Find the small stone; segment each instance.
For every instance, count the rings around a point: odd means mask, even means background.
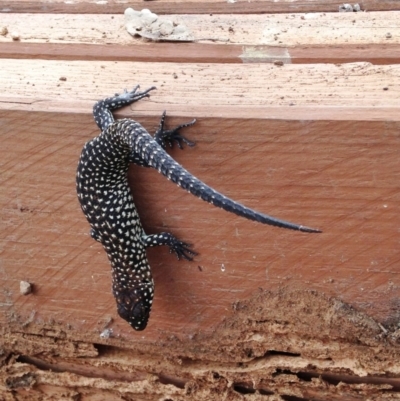
[[[352,8],[351,4],[345,3],[339,6],[339,12],[353,12],[353,6]]]
[[[173,34],[176,35],[183,35],[187,33],[188,31],[187,27],[185,25],[179,24],[174,28]]]
[[[384,36],[388,39],[392,38],[392,34],[389,32]]]
[[[112,337],[113,333],[113,330],[111,329],[104,329],[100,334],[100,338],[104,339],[108,339]]]
[[[275,60],[274,63],[274,65],[279,66],[283,66],[284,64],[282,60]]]
[[[160,22],[159,28],[160,34],[164,36],[171,35],[173,32],[174,31],[174,27],[172,21],[167,20],[165,21]]]
[[[0,27],[0,35],[2,36],[6,36],[8,34],[8,30],[6,26],[2,26],[4,27]]]
[[[31,293],[32,291],[32,286],[29,282],[25,281],[20,281],[20,293],[23,295],[27,295]]]
[[[139,17],[141,16],[141,12],[139,11],[137,11],[131,8],[127,8],[124,13],[125,17],[128,19],[130,19],[132,17]]]
[[[174,21],[165,19],[164,17],[159,18],[156,14],[147,9],[143,9],[142,11],[135,11],[132,7],[125,10],[125,24],[128,33],[135,37],[138,36],[155,41],[190,41],[194,39],[187,27]]]
[[[63,76],[58,79],[61,81],[67,81],[67,78],[64,76]]]
[[[141,14],[141,19],[143,23],[149,25],[157,21],[158,17],[157,14],[153,13],[148,9],[142,9]]]

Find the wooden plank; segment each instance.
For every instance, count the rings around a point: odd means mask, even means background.
[[[8,35],[0,36],[0,58],[30,58],[74,60],[156,61],[166,62],[235,63],[335,63],[365,61],[377,64],[391,64],[399,62],[400,28],[396,22],[400,17],[399,12],[373,13],[346,14],[332,13],[266,15],[219,15],[211,17],[200,15],[188,15],[184,17],[177,15],[167,16],[175,21],[181,21],[189,26],[196,38],[213,38],[213,43],[164,43],[151,43],[132,38],[122,27],[124,23],[124,15],[82,15],[14,14],[4,15],[2,22],[9,31]],[[14,30],[20,37],[20,41],[11,41],[11,34]]]
[[[186,16],[198,36],[216,34],[217,42],[186,44],[151,44],[131,39],[122,28],[122,15],[3,15],[7,26],[22,33],[18,43],[0,35],[0,288],[0,398],[24,401],[122,399],[207,401],[216,398],[232,399],[394,401],[400,392],[399,365],[399,195],[399,101],[400,71],[398,63],[398,12],[387,13],[211,16],[207,14]],[[199,201],[174,186],[152,170],[131,167],[129,175],[135,201],[147,232],[169,231],[193,243],[199,254],[193,263],[176,261],[164,248],[148,251],[156,285],[156,296],[149,326],[143,333],[134,332],[117,316],[110,288],[110,269],[104,250],[88,236],[88,227],[76,200],[74,179],[78,155],[84,142],[98,133],[90,111],[95,100],[137,83],[159,87],[149,98],[116,113],[118,117],[134,117],[153,133],[163,109],[167,109],[170,126],[197,117],[197,125],[184,133],[198,143],[195,148],[171,151],[172,156],[194,174],[227,195],[257,209],[304,224],[321,227],[325,232],[317,236],[275,229],[240,219]],[[193,10],[208,4],[160,1],[142,4]],[[328,2],[279,2],[273,6],[283,8],[327,6]],[[33,282],[33,294],[21,295],[20,280]],[[103,4],[78,2],[73,5],[97,12]],[[236,6],[250,11],[262,5],[239,1]],[[45,5],[66,10],[71,5],[53,1]],[[361,60],[383,65],[340,63]],[[300,65],[295,63],[338,63],[334,65]]]
[[[0,60],[0,287],[0,348],[0,394],[21,400],[170,399],[205,401],[220,396],[230,400],[257,399],[289,400],[310,399],[391,401],[398,398],[399,384],[399,227],[399,65],[373,66],[367,63],[336,65],[263,65],[250,62],[266,60],[271,47],[250,42],[246,64],[238,63],[240,45],[186,44],[161,46],[136,44],[126,56],[153,63],[125,62],[126,45],[67,43],[70,37],[46,45],[36,31],[32,38],[23,37],[21,43],[1,43],[2,56],[23,58]],[[89,238],[88,227],[76,200],[74,182],[77,159],[84,142],[98,133],[90,112],[95,100],[137,83],[159,87],[152,97],[116,113],[120,117],[132,116],[153,132],[162,110],[167,109],[171,126],[196,116],[197,124],[185,133],[198,144],[194,149],[171,150],[173,157],[208,184],[254,208],[301,223],[321,227],[325,233],[315,236],[270,228],[235,217],[194,199],[151,170],[132,167],[129,171],[133,194],[147,232],[167,230],[193,243],[200,254],[193,263],[176,261],[164,248],[148,251],[156,285],[156,299],[147,331],[136,333],[117,316],[110,288],[110,273],[107,258],[100,246]],[[395,42],[382,52],[365,35],[364,44],[344,44],[329,47],[313,44],[305,34],[307,44],[288,47],[291,63],[359,59],[385,63],[397,62]],[[34,292],[26,297],[19,292],[20,280],[32,281]],[[48,61],[30,59],[34,57],[57,59]]]
[[[382,320],[391,318],[398,289],[397,219],[399,208],[397,141],[400,122],[343,122],[272,120],[268,121],[201,119],[194,137],[200,143],[193,151],[172,153],[187,169],[220,191],[254,208],[294,221],[324,229],[324,235],[314,236],[263,227],[242,220],[193,199],[150,170],[131,168],[132,189],[146,232],[153,233],[167,229],[179,237],[194,243],[200,254],[194,263],[179,262],[164,249],[150,250],[149,256],[156,284],[156,296],[149,326],[144,333],[134,333],[126,323],[118,318],[111,293],[109,265],[101,246],[93,242],[75,197],[74,180],[77,159],[84,140],[96,134],[90,116],[55,113],[28,113],[31,125],[21,126],[23,112],[2,112],[2,188],[1,202],[4,238],[1,242],[3,273],[1,284],[5,291],[1,299],[2,311],[17,314],[22,325],[35,312],[32,320],[38,324],[52,319],[85,334],[94,341],[109,318],[114,318],[113,331],[128,343],[140,338],[147,342],[158,338],[159,330],[173,333],[178,326],[185,333],[207,332],[220,323],[234,301],[249,297],[259,287],[270,290],[287,287],[319,290],[338,297]],[[27,298],[18,294],[20,279],[34,283],[35,293]],[[156,119],[142,119],[146,126],[155,127]],[[385,143],[373,136],[375,132],[384,132]],[[249,160],[266,160],[255,167]]]
[[[183,72],[179,64],[161,63],[67,62],[23,60],[3,60],[1,76],[2,142],[2,192],[0,201],[5,233],[2,243],[3,272],[1,304],[6,317],[17,316],[21,325],[30,319],[36,324],[53,319],[95,340],[107,320],[112,316],[114,333],[124,338],[127,345],[140,338],[146,343],[157,339],[160,331],[173,333],[177,327],[189,334],[212,331],[229,311],[234,300],[247,298],[261,286],[265,289],[290,288],[316,289],[342,299],[382,321],[393,318],[395,300],[399,297],[397,232],[399,208],[397,141],[399,128],[398,105],[399,66],[372,66],[367,64],[306,66],[228,65],[186,65]],[[90,239],[87,225],[75,198],[74,177],[78,155],[84,142],[98,132],[90,114],[93,101],[131,83],[133,70],[135,80],[146,86],[156,83],[160,88],[151,98],[131,107],[136,118],[152,131],[163,109],[171,110],[171,125],[191,116],[200,121],[187,135],[199,142],[197,147],[183,152],[175,149],[171,154],[191,172],[222,192],[250,206],[283,218],[323,229],[322,235],[309,235],[260,226],[220,211],[171,186],[164,178],[149,170],[131,168],[133,192],[146,229],[151,233],[167,229],[183,239],[193,242],[201,254],[194,263],[178,262],[163,249],[148,251],[156,282],[156,296],[150,324],[144,333],[134,333],[116,314],[110,288],[109,266],[102,248]],[[33,281],[36,291],[28,299],[18,294],[19,280]]]
[[[125,46],[121,45],[100,45],[72,44],[0,43],[0,58],[17,59],[72,60],[87,60],[158,62],[191,63],[264,63],[303,64],[331,63],[335,64],[359,62],[363,61],[378,65],[391,64],[400,64],[400,45],[373,45],[365,46],[361,45],[333,46],[297,46],[293,48],[262,46],[222,45],[184,43],[179,45],[167,43],[161,44],[155,43],[150,46],[136,45]]]
[[[224,0],[195,0],[191,1],[173,0],[161,0],[147,4],[137,0],[129,2],[129,7],[136,9],[140,9],[150,6],[153,12],[165,14],[173,13],[182,14],[219,13],[223,14],[232,13],[248,14],[257,13],[287,13],[310,12],[337,12],[340,3],[332,0],[281,0],[277,2],[276,0],[255,0],[249,3],[248,1],[238,1],[234,3],[229,3]],[[12,2],[5,0],[0,0],[0,11],[7,13],[75,13],[79,14],[94,13],[104,14],[117,13],[122,13],[127,6],[126,0],[116,0],[104,2],[92,2],[85,0],[79,0],[72,3],[66,2],[62,0],[43,0],[39,1],[27,0],[15,0]],[[369,11],[381,11],[400,10],[400,7],[397,0],[366,0],[362,2],[362,10]]]
[[[355,45],[361,46],[378,44],[382,46],[400,44],[400,28],[398,22],[400,18],[400,12],[392,11],[390,12],[344,13],[316,13],[253,15],[179,15],[171,14],[162,17],[188,26],[197,41],[223,45],[263,46],[280,47],[325,46],[329,47]],[[124,28],[125,20],[123,14],[78,15],[70,14],[3,14],[1,25],[7,27],[9,33],[15,31],[19,33],[21,43],[41,43],[115,45],[138,45],[149,46],[150,43],[131,36]],[[10,35],[0,36],[0,43],[12,42]],[[175,46],[178,52],[181,44]]]
[[[34,102],[40,99],[45,105],[47,100],[59,100],[70,107],[69,103],[85,101],[91,103],[100,97],[114,92],[119,87],[130,87],[140,82],[143,87],[155,85],[159,88],[152,98],[135,106],[138,111],[151,108],[158,114],[163,108],[188,115],[196,109],[205,111],[209,117],[218,116],[218,112],[223,109],[232,116],[232,107],[235,107],[235,115],[253,117],[262,115],[260,110],[267,106],[275,107],[278,114],[281,107],[288,107],[291,113],[296,113],[297,107],[306,106],[343,107],[351,113],[353,108],[377,108],[381,109],[398,107],[398,94],[397,90],[400,71],[399,65],[377,66],[366,63],[360,63],[336,65],[287,65],[283,66],[256,64],[226,65],[200,64],[185,64],[184,69],[180,63],[154,63],[93,61],[89,62],[80,61],[8,60],[3,58],[1,75],[2,81],[1,101],[12,104],[13,98],[30,102],[36,107]],[[246,114],[250,109],[254,109],[254,114]],[[209,109],[211,103],[213,108]]]

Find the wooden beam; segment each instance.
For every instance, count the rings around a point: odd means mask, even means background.
[[[198,201],[167,183],[165,179],[150,170],[132,168],[132,187],[146,230],[154,233],[166,227],[180,237],[194,242],[201,255],[195,264],[175,261],[163,250],[149,252],[157,287],[153,314],[146,338],[154,340],[159,330],[172,331],[177,325],[193,332],[213,329],[235,299],[248,296],[259,286],[270,289],[285,286],[323,289],[361,308],[368,303],[368,313],[387,320],[391,315],[391,303],[398,290],[374,294],[374,289],[384,286],[388,271],[396,278],[397,248],[394,244],[398,212],[396,139],[399,126],[397,91],[399,66],[372,66],[368,64],[332,65],[288,65],[283,67],[251,64],[211,66],[186,64],[183,71],[178,63],[132,63],[24,60],[2,60],[1,103],[3,122],[2,159],[4,163],[2,209],[6,223],[4,269],[13,269],[13,283],[4,280],[4,288],[13,288],[19,280],[28,279],[36,283],[37,293],[28,300],[15,294],[11,302],[21,315],[29,316],[29,310],[41,310],[42,317],[79,323],[81,329],[94,331],[99,320],[113,315],[121,335],[131,333],[131,329],[117,318],[109,286],[109,268],[103,250],[88,237],[88,228],[76,202],[73,177],[82,144],[98,132],[91,118],[91,106],[95,100],[126,86],[132,86],[132,76],[145,87],[155,84],[160,88],[150,99],[134,104],[130,113],[152,131],[163,109],[169,110],[172,125],[195,116],[199,122],[187,135],[199,142],[196,148],[172,153],[189,171],[227,195],[264,212],[324,230],[324,234],[312,236],[264,227],[237,218]],[[86,309],[89,300],[98,291],[99,302],[95,309]],[[66,287],[60,291],[60,279]]]

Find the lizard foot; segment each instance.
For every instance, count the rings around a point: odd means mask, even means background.
[[[188,127],[194,125],[196,121],[195,119],[190,122],[179,125],[173,129],[167,130],[164,129],[165,118],[166,116],[166,111],[164,111],[162,115],[159,127],[155,135],[155,140],[165,149],[167,143],[172,149],[174,142],[176,142],[179,148],[183,150],[183,142],[190,147],[195,146],[195,142],[190,141],[178,132],[183,128]]]

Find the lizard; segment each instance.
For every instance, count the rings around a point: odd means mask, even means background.
[[[152,167],[177,185],[203,200],[236,215],[265,224],[310,233],[318,233],[320,230],[288,222],[257,212],[234,201],[214,190],[192,175],[173,159],[165,150],[167,145],[172,147],[175,143],[182,149],[184,144],[192,147],[196,144],[180,134],[180,130],[193,125],[196,120],[178,126],[169,130],[164,128],[166,112],[162,114],[159,126],[153,138],[140,123],[128,118],[115,120],[111,111],[129,105],[148,96],[155,86],[140,93],[138,84],[134,89],[96,102],[93,108],[94,120],[102,132],[84,145],[79,161],[76,176],[76,189],[81,208],[91,227],[90,234],[93,239],[101,243],[107,254],[112,268],[112,291],[116,301],[118,315],[128,322],[133,329],[140,331],[146,329],[152,305],[154,292],[154,284],[146,253],[148,247],[167,245],[176,256],[190,261],[198,254],[191,248],[191,244],[184,242],[167,232],[146,236],[136,209],[127,179],[128,167],[132,163],[145,167]]]

